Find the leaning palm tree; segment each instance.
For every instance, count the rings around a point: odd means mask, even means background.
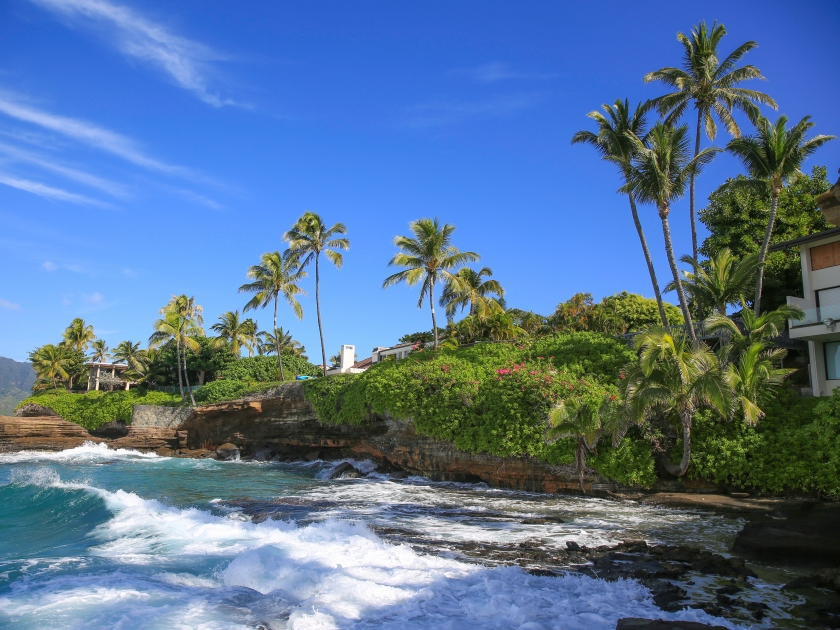
[[[203,333],[201,326],[203,322],[201,306],[196,304],[194,298],[183,295],[172,297],[169,303],[160,310],[161,318],[155,321],[154,326],[155,331],[149,339],[150,348],[158,348],[174,341],[176,348],[176,359],[179,384],[182,400],[185,400],[185,386],[194,407],[195,401],[189,382],[186,363],[186,350],[190,349],[196,352],[201,348],[194,337]]]
[[[349,239],[340,235],[346,234],[346,226],[342,223],[336,223],[328,229],[319,214],[312,212],[306,212],[298,220],[291,229],[283,237],[289,242],[291,250],[303,257],[300,268],[304,268],[314,259],[315,264],[316,308],[322,354],[323,369],[326,376],[326,361],[325,346],[320,307],[320,286],[319,261],[321,253],[339,269],[343,263],[343,254],[336,250],[348,250],[350,246]]]
[[[492,277],[492,270],[488,267],[484,267],[477,271],[468,267],[463,267],[447,281],[439,303],[445,308],[447,318],[452,319],[459,307],[462,311],[469,307],[469,316],[475,316],[481,321],[494,314],[504,312],[504,290],[498,281],[491,279],[483,280]]]
[[[71,359],[67,356],[67,352],[66,348],[59,345],[50,344],[46,344],[29,353],[29,360],[38,377],[44,381],[52,381],[54,389],[57,389],[57,384],[59,380],[64,379],[70,380],[69,369],[71,366]]]
[[[791,178],[801,174],[800,169],[805,159],[814,153],[817,149],[836,136],[818,135],[806,141],[805,134],[814,124],[807,115],[800,122],[788,129],[786,116],[780,115],[775,125],[764,117],[756,122],[756,135],[735,138],[728,143],[727,150],[741,160],[749,174],[749,179],[731,180],[726,186],[731,188],[746,187],[765,194],[770,193],[771,206],[764,238],[759,253],[759,266],[755,289],[754,312],[759,315],[766,256],[775,221],[782,186]]]
[[[612,107],[606,104],[602,105],[605,115],[596,110],[587,114],[598,124],[598,132],[580,131],[573,135],[572,144],[588,144],[594,147],[603,159],[615,163],[619,168],[626,183],[626,171],[635,150],[631,137],[644,138],[647,126],[645,114],[647,108],[641,104],[637,105],[635,110],[631,110],[628,100],[617,99]],[[634,194],[627,193],[633,219],[648,269],[663,326],[668,327],[669,323],[665,311],[652,259],[638,214]]]
[[[301,268],[299,255],[287,249],[282,255],[277,251],[263,254],[259,265],[252,266],[248,271],[248,277],[254,281],[241,286],[239,292],[253,293],[254,297],[245,305],[243,311],[259,308],[263,308],[273,303],[274,309],[273,330],[277,338],[277,308],[278,302],[281,296],[292,308],[299,321],[303,316],[303,310],[295,296],[307,294],[298,284],[308,273]],[[282,359],[282,352],[277,348],[278,361],[282,380],[286,380]]]
[[[728,248],[724,248],[713,258],[704,264],[688,256],[683,256],[681,260],[685,263],[691,265],[695,272],[684,271],[683,288],[693,300],[698,310],[704,305],[712,306],[718,315],[725,315],[727,305],[740,302],[751,285],[758,267],[758,254],[749,254],[739,261]],[[673,282],[666,286],[665,291],[677,290]]]
[[[145,366],[148,361],[148,351],[139,348],[141,342],[122,341],[111,351],[112,357],[115,361],[121,362],[127,365],[131,370],[139,372]]]
[[[243,346],[250,352],[252,352],[253,346],[254,326],[252,320],[248,319],[244,320],[240,319],[240,312],[237,310],[233,312],[229,311],[221,315],[218,322],[209,327],[218,334],[216,341],[217,347],[226,347],[230,349],[234,356],[239,357]]]
[[[710,147],[690,158],[687,126],[673,128],[658,122],[650,131],[644,143],[634,136],[628,136],[635,146],[635,155],[626,168],[627,183],[621,190],[635,196],[641,203],[651,203],[656,205],[662,224],[666,250],[685,323],[692,343],[697,341],[690,313],[688,308],[674,254],[668,217],[672,203],[683,196],[689,179],[711,161],[720,148]]]
[[[438,348],[438,329],[436,323],[434,288],[438,281],[449,282],[454,275],[451,270],[466,263],[477,261],[480,256],[473,252],[462,252],[452,245],[451,238],[456,226],[448,224],[441,225],[439,219],[423,218],[409,223],[409,227],[414,236],[396,236],[393,243],[402,251],[395,254],[387,265],[406,268],[390,276],[383,281],[383,289],[404,281],[412,287],[422,280],[421,290],[418,302],[418,308],[422,308],[424,298],[428,295],[432,318],[434,337],[434,348]]]
[[[696,411],[702,408],[711,408],[727,418],[731,415],[732,393],[715,354],[703,343],[692,343],[682,335],[674,335],[663,329],[659,329],[640,334],[635,338],[634,345],[639,354],[639,360],[626,369],[622,387],[630,418],[639,421],[647,417],[663,416],[677,418],[682,429],[683,451],[681,462],[677,465],[664,462],[665,470],[676,476],[683,476],[687,471],[690,461],[692,425]]]
[[[109,349],[105,340],[101,339],[97,339],[90,343],[92,352],[91,359],[93,362],[104,363],[110,356]]]
[[[693,27],[690,36],[678,32],[677,38],[684,48],[682,68],[666,67],[645,75],[644,82],[660,81],[676,91],[651,100],[650,105],[656,107],[668,125],[675,125],[692,103],[697,111],[697,120],[694,153],[695,157],[700,153],[701,129],[705,128],[708,139],[714,141],[717,131],[716,118],[721,121],[729,134],[737,138],[741,133],[732,111],[742,111],[753,124],[760,119],[759,103],[776,109],[776,102],[764,93],[739,87],[740,83],[752,79],[764,79],[759,70],[751,65],[736,67],[743,56],[758,45],[755,41],[749,41],[739,46],[722,61],[719,60],[717,48],[726,31],[725,27],[716,23],[709,29],[704,21]],[[695,173],[690,176],[690,211],[692,238],[692,258],[698,260],[698,251],[695,208]]]

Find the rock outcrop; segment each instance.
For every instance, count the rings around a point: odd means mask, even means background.
[[[38,416],[18,417],[0,416],[0,450],[7,451],[32,450],[57,451],[77,447],[88,441],[97,442],[106,441],[101,438],[94,437],[86,430],[80,426],[66,421],[56,415]]]

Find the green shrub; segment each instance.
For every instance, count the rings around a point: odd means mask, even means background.
[[[237,400],[242,398],[247,395],[264,391],[283,384],[281,381],[266,382],[260,383],[248,383],[239,381],[223,380],[211,382],[195,392],[194,397],[197,404],[212,404],[227,401]]]
[[[18,403],[17,408],[29,404],[35,404],[51,409],[65,420],[76,423],[89,430],[94,430],[102,425],[112,421],[130,422],[133,405],[152,405],[181,406],[180,395],[140,389],[126,391],[122,390],[113,392],[93,391],[82,394],[72,394],[62,390],[51,390],[30,397]]]
[[[239,359],[222,371],[221,375],[224,380],[239,381],[244,383],[269,382],[280,381],[280,373],[277,356],[258,356],[256,357],[248,357]],[[297,375],[303,375],[316,376],[322,373],[317,367],[301,357],[288,353],[284,353],[282,358],[287,379],[293,379]]]

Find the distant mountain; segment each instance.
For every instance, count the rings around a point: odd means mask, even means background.
[[[16,405],[31,394],[31,388],[36,379],[36,375],[30,363],[18,362],[8,358],[0,357],[0,415],[11,415]]]

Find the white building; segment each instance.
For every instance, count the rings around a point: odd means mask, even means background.
[[[840,387],[840,226],[825,231],[774,245],[768,249],[772,252],[798,246],[800,252],[803,283],[803,298],[788,296],[787,303],[802,308],[806,315],[802,321],[789,321],[791,339],[807,340],[809,353],[809,374],[813,396],[830,396],[834,388]],[[832,189],[817,198],[817,203],[828,221],[835,225],[840,225],[840,179]]]
[[[124,379],[123,374],[129,367],[124,364],[114,364],[102,362],[93,362],[85,364],[89,371],[87,390],[100,390],[101,385],[110,389],[116,387],[128,390],[130,386],[131,382]]]
[[[326,375],[340,374],[344,373],[355,374],[364,372],[372,365],[392,357],[397,361],[401,360],[407,357],[417,344],[413,342],[399,344],[391,347],[378,347],[374,348],[370,357],[357,362],[355,360],[355,346],[351,345],[343,345],[339,354],[340,361],[338,367],[328,370]]]
[[[327,375],[341,374],[345,373],[352,374],[363,373],[368,366],[362,366],[366,361],[358,362],[355,361],[355,346],[346,344],[341,346],[339,354],[339,367],[331,369],[326,372]]]

